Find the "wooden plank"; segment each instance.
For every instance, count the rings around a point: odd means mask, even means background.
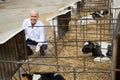
[[[118,33],[116,37],[116,39],[114,39],[113,45],[114,43],[113,48],[113,54],[114,52],[112,61],[113,65],[112,63],[112,69],[115,70],[119,70],[119,71],[113,71],[112,76],[113,79],[111,80],[120,80],[120,79],[119,75],[120,77],[120,33]]]
[[[22,31],[18,33],[15,34],[17,35],[13,34],[16,35],[5,42],[6,43],[0,44],[0,60],[1,60],[0,63],[0,79],[5,80],[9,80],[12,76],[17,70],[18,69],[18,65],[13,62],[16,61],[25,60],[25,55],[26,53],[25,48],[25,44],[24,31]],[[3,62],[2,61],[10,61],[12,62],[7,63]]]

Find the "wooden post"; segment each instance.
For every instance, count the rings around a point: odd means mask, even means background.
[[[114,41],[113,42],[114,46],[113,44],[113,53],[112,66],[113,71],[112,74],[112,80],[120,80],[120,37],[120,33],[118,34],[117,35]],[[118,70],[119,70],[119,71],[115,71]]]

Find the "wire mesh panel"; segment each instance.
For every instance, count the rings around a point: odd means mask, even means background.
[[[24,73],[31,74],[36,72],[45,73],[53,72],[58,73],[64,77],[65,79],[66,80],[87,80],[85,79],[90,80],[94,79],[97,80],[103,80],[103,79],[107,80],[111,80],[111,73],[110,71],[112,70],[108,69],[99,68],[91,67],[87,67],[79,66],[79,67],[67,65],[59,65],[49,64],[41,63],[43,64],[36,62],[38,63],[34,62],[25,62],[27,63],[19,62],[20,63],[16,62],[11,62],[13,63],[19,66],[19,65],[23,64],[20,69],[19,67],[18,70],[14,76],[13,76],[12,80],[22,80],[23,78],[22,74]],[[2,61],[5,63],[11,63],[10,61],[6,62]]]
[[[22,66],[24,71],[22,72],[37,72],[35,71],[42,72],[46,72],[44,71],[51,72],[55,72],[57,71],[62,73],[66,80],[80,80],[86,79],[90,80],[94,79],[99,80],[108,79],[106,80],[111,80],[111,71],[110,73],[111,65],[110,60],[108,61],[103,61],[95,62],[93,57],[92,54],[85,54],[81,53],[80,49],[83,47],[84,43],[84,42],[89,41],[102,42],[102,41],[111,43],[111,37],[110,33],[111,29],[110,21],[111,23],[110,7],[107,5],[101,3],[103,2],[96,0],[97,1],[91,0],[89,1],[85,1],[85,4],[79,14],[71,15],[71,17],[65,17],[65,15],[61,15],[64,17],[61,17],[57,16],[56,21],[58,21],[56,25],[53,20],[52,30],[55,31],[51,36],[48,40],[48,49],[49,49],[46,53],[54,54],[50,56],[48,55],[47,55],[43,57],[38,54],[37,54],[33,56],[29,57],[30,61],[26,62],[27,64],[26,66]],[[94,19],[92,15],[90,14],[96,11],[103,11],[101,10],[106,10],[110,12],[104,16],[95,18]],[[56,36],[56,31],[57,31],[61,34],[60,37],[57,35]],[[71,67],[67,67],[66,66],[62,67],[57,65],[66,65]],[[38,65],[42,63],[45,63],[49,66],[43,65],[45,64],[40,65]],[[66,29],[67,27],[67,31],[64,33],[63,28]],[[50,27],[50,26],[47,26],[46,29],[52,28]],[[34,62],[37,64],[32,64],[32,62]],[[54,66],[55,67],[52,66],[51,68],[52,63]],[[62,31],[63,33],[64,35],[62,35]],[[58,29],[56,30],[54,30],[54,29]]]

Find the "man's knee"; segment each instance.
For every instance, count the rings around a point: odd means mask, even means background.
[[[43,44],[40,49],[40,51],[42,51],[46,50],[48,46],[45,44]]]

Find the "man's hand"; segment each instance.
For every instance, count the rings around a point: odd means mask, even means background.
[[[40,50],[41,43],[38,43],[36,47],[36,50],[34,51],[39,52]]]

